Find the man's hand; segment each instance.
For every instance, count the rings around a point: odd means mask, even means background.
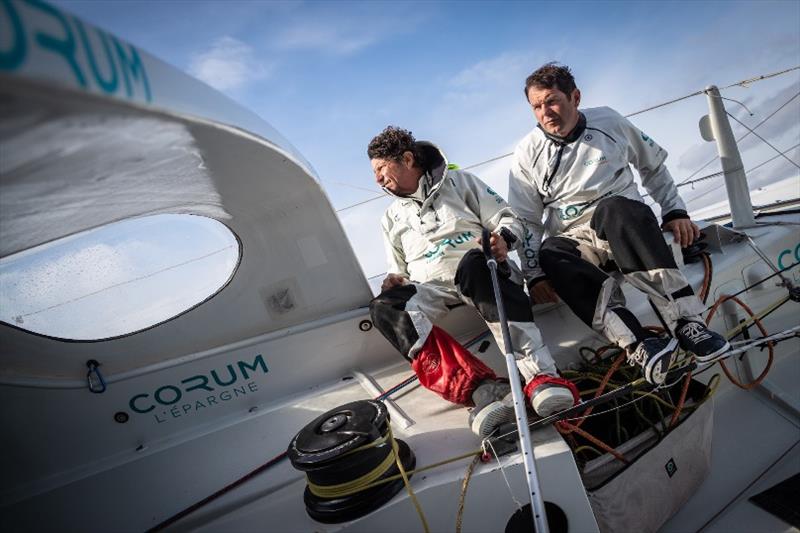
[[[382,292],[394,287],[406,284],[409,280],[407,278],[399,274],[389,273],[383,281],[381,287]]]
[[[491,233],[490,242],[491,251],[495,259],[499,262],[505,262],[508,256],[508,248],[505,239],[497,233]],[[482,245],[482,238],[477,238],[478,245]]]
[[[686,248],[700,236],[700,232],[699,227],[687,218],[675,219],[665,223],[662,226],[663,230],[672,231],[674,236],[674,242],[679,243],[682,248]]]
[[[557,294],[548,280],[544,279],[534,284],[530,291],[530,298],[533,304],[555,303],[559,301]]]

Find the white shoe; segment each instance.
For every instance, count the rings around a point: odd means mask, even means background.
[[[530,394],[532,406],[537,415],[544,418],[569,408],[575,405],[575,398],[572,391],[565,380],[561,378],[553,378],[549,376],[537,376],[533,381],[534,383],[538,380],[545,378],[541,383],[533,385],[533,389]]]

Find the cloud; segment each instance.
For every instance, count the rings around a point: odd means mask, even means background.
[[[725,101],[727,111],[752,129],[773,113],[777,112],[754,131],[778,147],[795,143],[798,138],[798,118],[800,114],[800,98],[797,84],[793,83],[781,89],[758,101],[756,95],[749,95],[741,101],[752,111],[753,117],[735,102]],[[687,171],[694,171],[717,155],[716,143],[702,142],[690,147],[682,153],[678,159],[678,168]],[[742,154],[765,146],[762,140],[752,134],[732,119],[730,122],[735,136],[742,139],[737,143]],[[720,168],[720,163],[716,162],[704,168],[699,175],[714,172]]]
[[[444,79],[442,95],[431,103],[426,116],[426,123],[416,128],[425,132],[423,137],[435,142],[444,150],[449,160],[463,167],[468,166],[511,152],[519,139],[535,125],[535,120],[525,100],[522,88],[526,77],[536,65],[542,64],[547,58],[536,53],[515,51],[503,53],[483,59],[463,67]],[[507,188],[507,176],[511,158],[505,158],[488,165],[482,165],[470,170],[503,195]]]
[[[307,23],[303,25],[295,26],[287,29],[283,32],[278,40],[279,46],[286,49],[312,49],[345,55],[353,53],[367,47],[377,41],[380,36],[377,32],[363,31],[352,31],[355,29],[339,26],[333,27],[326,23]]]
[[[236,90],[251,82],[268,77],[275,66],[257,60],[253,48],[247,44],[228,35],[215,40],[209,50],[194,55],[189,66],[189,73],[219,90]]]
[[[530,59],[527,54],[515,53],[504,53],[496,57],[478,62],[461,70],[451,78],[450,85],[456,88],[467,89],[483,88],[491,84],[506,84],[510,81],[522,87],[522,82],[509,73],[518,73],[530,68]]]
[[[404,15],[403,23],[399,24],[393,13],[388,15],[381,4],[359,3],[357,10],[344,10],[341,6],[322,4],[308,4],[301,17],[287,23],[281,30],[274,33],[272,41],[276,48],[287,50],[308,50],[337,55],[350,55],[397,36],[414,32],[419,24],[430,17],[431,8],[419,5],[413,14]]]
[[[797,85],[793,84],[786,87],[752,108],[753,116],[749,116],[744,110],[737,114],[737,118],[751,129],[780,108],[778,112],[756,130],[758,134],[771,142],[782,137],[786,133],[797,129],[800,115],[800,98]],[[739,148],[743,151],[763,142],[754,135],[750,133],[747,138],[741,141]],[[793,138],[797,139],[796,132]]]

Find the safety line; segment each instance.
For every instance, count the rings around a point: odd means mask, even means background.
[[[749,84],[778,76],[800,69],[800,65],[785,70],[765,75],[758,76],[734,83],[721,88],[723,90],[738,86],[745,87]],[[664,102],[623,116],[627,118],[669,105],[699,95],[704,94],[706,90],[700,90],[687,95]],[[493,162],[513,155],[513,151],[507,154],[499,155],[477,163],[462,167],[463,170],[467,170]],[[386,198],[386,194],[381,194],[336,210],[336,212],[341,212],[382,198]],[[710,162],[705,165],[700,170],[709,164]]]
[[[755,130],[769,120],[776,114],[800,95],[800,92],[798,92],[761,121],[752,128]],[[703,169],[718,159],[719,159],[719,155],[717,155],[700,167],[685,179],[678,185],[687,182]],[[736,139],[737,143],[751,134],[749,132]]]

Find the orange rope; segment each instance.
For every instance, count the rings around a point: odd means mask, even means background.
[[[709,293],[710,289],[711,265],[711,260],[708,254],[703,253],[701,257],[704,265],[704,277],[702,282],[701,289],[698,296],[701,301],[705,302]]]
[[[701,255],[704,268],[704,275],[698,297],[701,301],[705,302],[710,291],[711,271],[712,265],[710,255],[705,253]],[[670,421],[669,428],[672,429],[676,424],[683,408],[691,379],[692,373],[690,369],[686,374],[679,399]],[[710,315],[706,322],[708,323],[710,319]]]
[[[690,369],[686,374],[684,382],[681,391],[680,397],[672,416],[669,425],[669,429],[672,429],[678,421],[680,414],[684,406],[685,400],[687,395],[692,373]]]
[[[608,453],[609,453],[619,460],[626,464],[631,464],[624,456],[608,445],[582,429],[581,428],[566,421],[557,422],[560,432],[562,426],[566,432],[575,432],[591,442]]]
[[[770,369],[774,358],[774,342],[767,342],[768,352],[768,361],[763,371],[753,382],[744,384],[737,380],[728,369],[723,360],[719,362],[727,378],[736,386],[745,390],[749,390],[756,387],[764,380]],[[706,319],[706,323],[709,324],[714,314],[719,306],[726,301],[730,300],[735,302],[740,306],[754,319],[754,323],[765,337],[769,335],[766,329],[749,306],[737,298],[732,296],[722,296],[712,306]]]
[[[595,393],[594,398],[596,398],[603,394],[605,388],[613,375],[617,370],[626,356],[624,350],[615,360],[605,375],[598,388]],[[575,428],[580,427],[592,411],[593,409],[593,405],[585,410],[580,416],[581,418],[574,424],[568,424]],[[557,426],[559,431],[560,432],[565,435],[572,431],[561,426]]]

